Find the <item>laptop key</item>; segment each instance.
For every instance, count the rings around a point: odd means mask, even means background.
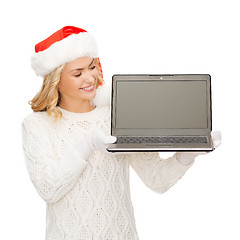
[[[179,136],[161,137],[148,137],[140,136],[142,137],[136,136],[134,137],[118,137],[116,143],[207,143],[207,137],[203,136],[193,136],[195,137],[189,136],[190,137],[186,136],[183,137]]]

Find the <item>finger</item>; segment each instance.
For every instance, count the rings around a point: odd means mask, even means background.
[[[104,153],[109,156],[113,156],[113,153],[112,153],[108,151],[106,150],[108,149],[104,149]]]
[[[211,133],[211,135],[214,140],[221,140],[221,132],[219,131],[215,131]]]
[[[114,136],[110,136],[106,135],[103,131],[99,129],[97,132],[97,134],[99,138],[104,144],[107,144],[116,142],[117,138]]]
[[[102,144],[100,146],[99,144],[99,149],[97,149],[104,153],[108,155],[113,155],[109,152],[108,152],[106,148],[107,148],[107,144],[100,143]]]
[[[114,136],[105,136],[103,140],[104,144],[107,144],[116,142],[117,138]]]
[[[109,136],[104,133],[101,129],[96,129],[96,136],[100,141],[101,142],[106,145],[112,143],[116,142],[117,138],[114,136]]]
[[[212,137],[214,148],[217,148],[221,143],[221,137],[222,139],[221,134],[221,132],[219,131],[215,131],[211,133]]]
[[[96,139],[100,140],[100,142],[103,142],[105,138],[105,136],[104,132],[100,129],[96,129],[95,132]]]

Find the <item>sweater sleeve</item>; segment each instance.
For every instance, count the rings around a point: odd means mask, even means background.
[[[155,153],[149,152],[144,152],[142,153],[134,153],[129,155],[130,159],[130,164],[135,171],[147,187],[157,193],[164,193],[172,186],[182,177],[192,164],[188,165],[189,166],[184,166],[179,163],[176,158],[176,153],[171,157],[167,159],[161,159],[158,152],[153,152]]]
[[[87,164],[85,160],[81,158],[77,150],[74,146],[66,148],[68,150],[63,150],[59,151],[61,145],[60,145],[58,141],[54,142],[50,140],[49,132],[45,127],[40,125],[33,121],[24,119],[22,123],[22,143],[25,160],[28,172],[31,180],[40,196],[48,203],[53,203],[57,201],[73,188]]]

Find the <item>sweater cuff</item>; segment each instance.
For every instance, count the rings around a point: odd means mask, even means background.
[[[183,152],[177,152],[175,155],[176,159],[180,162],[179,163],[185,166],[187,166],[194,162],[195,158],[198,154],[195,154],[190,152],[184,153],[186,152],[181,153]]]
[[[69,174],[72,175],[72,174],[78,177],[80,176],[84,169],[87,165],[87,161],[83,159],[79,153],[76,148],[72,148],[71,152],[70,152],[68,157],[66,158],[68,162],[69,170]]]

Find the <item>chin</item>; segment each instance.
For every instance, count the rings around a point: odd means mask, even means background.
[[[86,97],[88,100],[93,100],[95,98],[96,94],[96,89],[94,89],[94,91],[87,94]]]

